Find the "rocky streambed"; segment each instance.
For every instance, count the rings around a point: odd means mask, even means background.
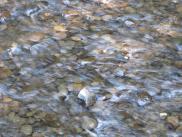
[[[182,0],[176,0],[93,0],[0,0],[0,136],[4,137],[182,137],[182,21]]]

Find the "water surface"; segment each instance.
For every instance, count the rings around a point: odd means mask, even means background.
[[[182,0],[66,0],[1,0],[0,3],[0,136],[5,137],[98,137],[178,137],[182,136],[182,24]]]

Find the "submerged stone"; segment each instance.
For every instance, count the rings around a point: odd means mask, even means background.
[[[82,128],[85,129],[91,130],[96,128],[98,124],[97,120],[87,116],[83,116],[82,120],[83,118],[82,124]]]
[[[89,92],[89,88],[88,90],[86,87],[84,88],[79,92],[78,97],[79,98],[85,101],[86,106],[88,107],[94,105],[95,101],[96,103],[96,98],[95,94],[90,91]]]
[[[140,92],[142,93],[138,93],[138,98],[137,102],[139,106],[144,106],[149,104],[150,102],[151,104],[152,98],[147,92]]]
[[[182,16],[181,0],[80,0],[0,0],[0,114],[0,136],[7,137],[58,137],[62,136],[69,137],[129,137],[140,136],[153,137],[180,136],[181,132],[181,103],[182,105],[181,94],[182,82],[181,78],[182,74],[181,70],[182,48],[181,44],[182,28],[181,20]]]
[[[0,31],[3,31],[7,29],[8,28],[6,24],[2,24],[4,25],[0,25]]]
[[[28,36],[27,36],[29,40],[33,42],[37,42],[44,38],[45,34],[40,32],[36,32],[32,33]]]
[[[179,120],[177,116],[171,116],[167,117],[167,121],[166,119],[167,123],[168,123],[172,125],[173,127],[174,125],[174,128],[178,127],[179,123]]]
[[[117,69],[114,71],[116,76],[121,77],[125,76],[124,75],[124,71],[121,69]]]
[[[54,26],[54,30],[58,32],[63,32],[67,31],[64,24],[59,24]]]
[[[160,113],[160,117],[163,119],[164,119],[169,115],[167,113],[163,112],[164,113]]]
[[[31,125],[23,125],[20,130],[24,135],[31,135],[33,130]]]
[[[59,91],[57,95],[55,96],[62,97],[60,98],[65,97],[68,95],[68,90],[65,84],[60,84],[58,88],[58,92]]]
[[[0,79],[3,79],[8,77],[12,75],[12,71],[10,69],[6,68],[2,67],[4,68],[0,68]]]

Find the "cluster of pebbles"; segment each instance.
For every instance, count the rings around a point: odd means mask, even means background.
[[[180,137],[182,134],[182,63],[182,42],[181,38],[182,34],[181,24],[182,10],[182,0],[160,0],[156,1],[134,0],[64,0],[21,0],[17,1],[9,0],[0,0],[0,136],[5,137],[96,137]]]

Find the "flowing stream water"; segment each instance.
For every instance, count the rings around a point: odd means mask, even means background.
[[[0,137],[182,137],[182,0],[0,0]]]

